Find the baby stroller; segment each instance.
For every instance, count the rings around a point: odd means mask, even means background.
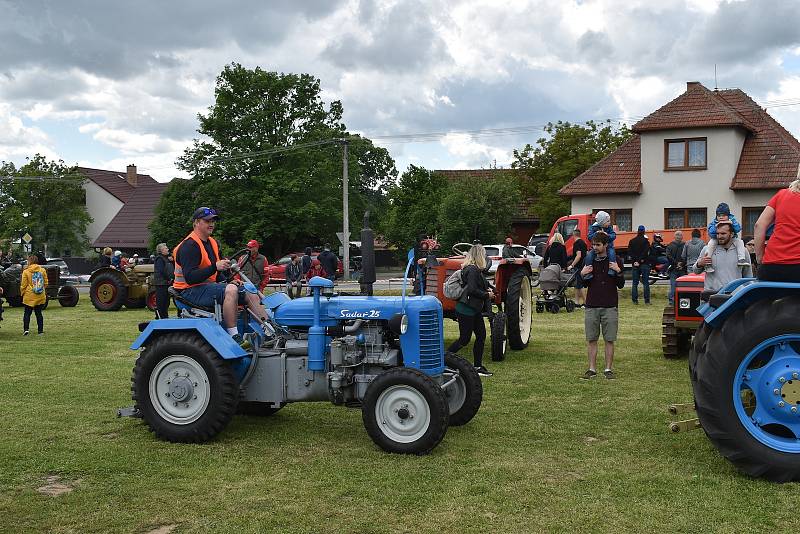
[[[575,302],[571,299],[566,298],[566,288],[573,284],[578,271],[570,273],[563,273],[559,264],[552,264],[542,269],[539,275],[539,281],[540,293],[537,297],[536,302],[536,309],[537,313],[541,313],[546,310],[557,315],[561,308],[565,308],[569,312],[573,312],[576,306]]]

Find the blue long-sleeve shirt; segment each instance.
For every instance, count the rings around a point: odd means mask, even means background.
[[[716,239],[717,233],[716,225],[720,222],[715,217],[709,224],[707,229],[708,233],[711,238]],[[731,214],[727,222],[730,222],[733,228],[734,234],[739,234],[741,231],[741,226],[740,224],[733,214]]]
[[[613,247],[616,236],[613,226],[603,227],[596,222],[589,227],[588,232],[588,237],[590,244],[592,238],[596,232],[601,231],[605,232],[608,236],[609,241],[608,244],[609,247]]]

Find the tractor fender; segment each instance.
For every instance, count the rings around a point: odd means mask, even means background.
[[[230,360],[245,357],[248,353],[238,345],[234,339],[214,320],[210,318],[187,318],[183,319],[163,319],[151,321],[130,347],[133,351],[147,345],[148,340],[166,332],[183,331],[195,331],[212,346],[222,359]]]
[[[123,272],[115,268],[111,267],[103,267],[92,272],[89,279],[90,284],[101,274],[110,273],[117,277],[126,287],[130,285],[128,278]]]
[[[765,299],[776,299],[793,295],[800,295],[800,283],[772,282],[760,281],[750,278],[732,281],[720,290],[718,293],[731,296],[715,309],[705,302],[698,310],[705,316],[705,322],[713,328],[718,328],[723,324],[727,317],[736,311],[750,306],[756,302]]]

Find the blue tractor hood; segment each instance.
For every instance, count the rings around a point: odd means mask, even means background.
[[[343,321],[351,321],[356,319],[373,320],[389,320],[393,315],[403,312],[404,308],[407,314],[411,314],[425,310],[441,310],[441,305],[437,299],[431,296],[413,297],[405,297],[405,304],[401,297],[336,296],[335,296],[328,298],[323,296],[320,300],[320,310],[321,324],[325,326],[334,326]],[[286,326],[310,326],[313,322],[313,298],[301,298],[281,303],[274,311],[274,319],[280,324]]]

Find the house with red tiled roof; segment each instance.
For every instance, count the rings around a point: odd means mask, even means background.
[[[131,254],[136,253],[143,254],[148,252],[150,237],[148,225],[154,216],[154,210],[167,184],[158,182],[148,175],[138,173],[135,165],[128,165],[126,172],[120,172],[81,167],[76,170],[88,178],[84,184],[87,211],[94,221],[88,227],[87,232],[91,246],[99,249],[107,246]]]
[[[527,244],[530,236],[538,230],[540,223],[539,216],[533,213],[534,198],[521,198],[515,203],[512,221],[511,235],[516,243]],[[451,181],[476,178],[484,180],[489,180],[499,178],[520,178],[515,169],[504,169],[490,168],[485,169],[443,170],[434,170],[433,172],[442,176]]]
[[[614,152],[574,179],[560,190],[560,194],[571,198],[571,213],[590,213],[602,209],[609,212],[620,230],[631,230],[642,224],[651,229],[705,226],[715,215],[716,205],[725,201],[742,224],[744,236],[752,235],[755,221],[772,195],[796,178],[800,161],[800,142],[745,93],[741,89],[710,90],[697,82],[688,82],[684,93],[636,123],[632,128],[634,135]]]

